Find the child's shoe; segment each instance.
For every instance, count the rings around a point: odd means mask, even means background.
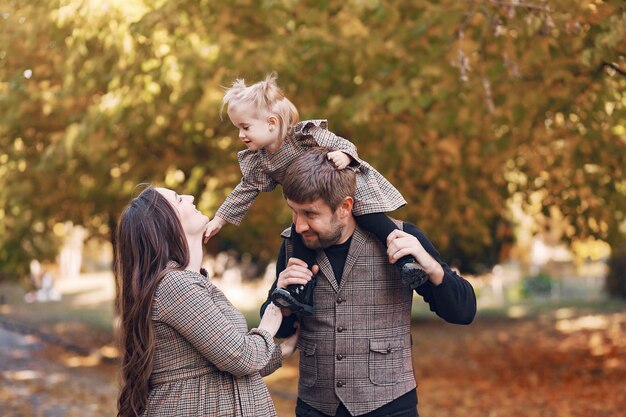
[[[292,312],[306,316],[312,315],[314,311],[313,302],[313,292],[315,279],[305,285],[290,285],[285,288],[277,288],[272,292],[270,297],[272,302],[279,307],[284,308],[290,308]]]
[[[396,262],[396,266],[400,271],[400,276],[403,283],[413,289],[414,289],[422,285],[427,281],[429,277],[420,265],[415,260],[412,256],[404,256]]]

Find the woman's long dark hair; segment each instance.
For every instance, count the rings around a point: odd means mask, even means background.
[[[168,270],[168,261],[174,261],[182,268],[186,267],[189,261],[189,250],[182,226],[176,212],[169,202],[151,185],[134,198],[121,215],[116,234],[117,242],[114,264],[115,273],[118,287],[121,320],[120,343],[123,353],[121,374],[122,378],[118,402],[118,417],[139,417],[145,409],[149,391],[149,378],[153,369],[154,331],[151,319],[153,297],[160,280]]]

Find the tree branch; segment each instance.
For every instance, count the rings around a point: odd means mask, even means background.
[[[488,0],[490,3],[501,6],[513,7],[531,9],[540,10],[548,12],[550,11],[549,7],[539,5],[529,4],[521,2],[511,2],[496,0]]]
[[[626,70],[620,68],[617,64],[613,63],[606,62],[602,62],[599,69],[600,71],[604,70],[604,68],[608,67],[612,69],[619,74],[623,76],[626,76]]]

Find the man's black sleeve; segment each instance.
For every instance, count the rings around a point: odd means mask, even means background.
[[[260,309],[260,314],[262,317],[265,311],[270,302],[270,295],[277,286],[278,275],[286,268],[285,242],[284,239],[279,251],[276,263],[276,278],[271,287],[268,293],[268,296],[266,300],[262,305]],[[276,335],[277,338],[285,338],[294,334],[296,330],[293,326],[297,320],[297,316],[294,314],[283,318],[281,325]]]
[[[444,271],[444,276],[443,281],[440,285],[436,286],[429,281],[417,288],[416,291],[429,305],[429,309],[448,322],[455,324],[470,324],[474,319],[476,312],[476,299],[473,287],[469,282],[454,272],[442,259],[438,252],[422,231],[418,229],[415,225],[405,222],[404,225],[404,231],[413,235],[417,238],[424,248],[442,267]]]

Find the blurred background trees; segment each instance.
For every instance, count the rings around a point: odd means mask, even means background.
[[[142,182],[155,182],[195,196],[200,209],[211,216],[240,178],[235,152],[243,148],[232,125],[219,114],[223,89],[239,76],[253,82],[276,70],[279,82],[304,118],[328,118],[331,130],[356,142],[360,154],[396,185],[410,203],[395,214],[419,225],[449,260],[467,272],[489,267],[507,256],[519,237],[516,209],[533,217],[532,234],[559,226],[558,239],[570,242],[592,237],[616,245],[626,234],[626,15],[623,0],[484,1],[273,0],[255,1],[73,0],[5,0],[0,7],[0,272],[10,278],[25,274],[30,259],[53,259],[68,221],[85,227],[91,236],[110,238],[120,212]],[[210,249],[233,248],[264,261],[272,259],[279,244],[279,233],[291,220],[279,192],[261,196],[240,228],[225,227]]]

